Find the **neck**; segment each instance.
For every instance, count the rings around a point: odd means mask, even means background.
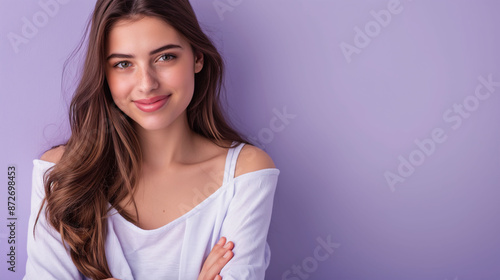
[[[141,146],[143,157],[143,163],[145,167],[150,168],[150,170],[164,170],[177,164],[188,163],[196,153],[195,146],[195,141],[197,137],[196,133],[189,129],[186,112],[185,112],[165,129],[150,131],[152,130],[145,130],[141,127],[137,125],[136,126]]]

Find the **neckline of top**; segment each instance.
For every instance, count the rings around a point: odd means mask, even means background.
[[[240,143],[239,145],[229,148],[226,155],[224,170],[224,175],[222,185],[218,189],[185,213],[171,221],[157,228],[151,229],[144,229],[134,224],[127,220],[114,208],[108,203],[108,207],[111,209],[109,214],[116,216],[116,219],[122,222],[126,226],[132,230],[139,233],[148,235],[168,231],[180,223],[199,212],[201,210],[207,205],[216,200],[217,197],[226,190],[230,182],[234,180],[234,167],[240,151],[245,143]],[[236,142],[234,140],[231,146]],[[237,176],[239,177],[248,173]],[[267,169],[257,170],[260,171]]]

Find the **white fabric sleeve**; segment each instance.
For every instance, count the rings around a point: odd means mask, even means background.
[[[63,245],[60,234],[49,224],[45,217],[45,205],[39,217],[35,230],[35,235],[33,235],[33,228],[42,200],[45,196],[43,181],[43,177],[47,165],[49,168],[51,163],[35,160],[32,176],[31,211],[30,215],[28,230],[27,253],[28,257],[26,265],[26,273],[23,279],[28,280],[42,279],[46,280],[53,279],[82,279],[82,276],[73,263],[69,254],[69,250]]]
[[[265,276],[265,272],[270,262],[270,250],[267,242],[267,238],[272,212],[274,195],[280,170],[273,168],[271,169],[265,169],[241,175],[234,179],[235,189],[233,197],[224,220],[220,234],[234,243],[233,258],[225,265],[220,274],[223,280],[263,280]]]

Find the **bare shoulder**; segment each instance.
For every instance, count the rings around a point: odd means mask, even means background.
[[[65,146],[64,145],[60,145],[47,151],[42,155],[40,159],[45,161],[54,163],[58,163],[63,154],[65,150]]]
[[[249,144],[245,144],[241,150],[239,155],[237,161],[235,169],[235,177],[251,172],[263,169],[271,168],[275,168],[275,165],[272,159],[266,152],[259,148]]]

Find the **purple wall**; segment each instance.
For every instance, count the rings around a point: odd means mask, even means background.
[[[405,1],[243,0],[192,0],[203,27],[215,41],[226,60],[229,111],[239,129],[256,140],[272,157],[281,172],[269,236],[273,256],[266,279],[350,279],[419,280],[500,279],[500,202],[500,125],[500,41],[498,32],[500,3],[492,0],[470,1]],[[62,65],[81,37],[86,20],[93,7],[93,1],[65,0],[46,0],[36,1],[0,0],[0,82],[3,107],[0,111],[2,187],[0,191],[0,279],[21,279],[24,274],[27,222],[29,216],[32,160],[67,136],[67,105],[70,93],[61,91]],[[7,167],[16,166],[16,272],[8,271],[8,240]]]

